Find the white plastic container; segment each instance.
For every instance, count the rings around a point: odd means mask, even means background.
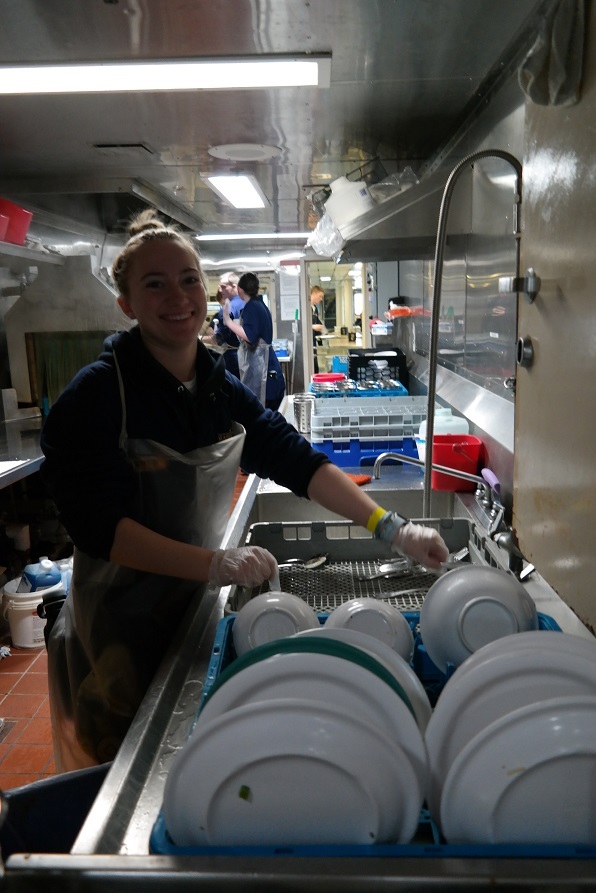
[[[334,180],[331,184],[331,194],[325,204],[325,210],[331,218],[335,226],[341,233],[343,227],[368,210],[376,205],[370,193],[367,184],[362,181],[352,182],[344,176]]]
[[[469,434],[469,424],[465,418],[453,415],[450,408],[438,407],[435,410],[434,423],[434,435],[443,434]],[[425,462],[426,446],[426,435],[427,423],[425,419],[421,424],[418,432],[418,436],[415,439],[419,458]]]
[[[39,617],[37,607],[42,601],[42,596],[51,591],[59,591],[62,587],[62,580],[53,587],[48,587],[41,591],[20,593],[18,589],[21,578],[19,577],[6,583],[3,588],[2,609],[2,617],[8,621],[12,643],[16,647],[26,649],[37,649],[45,646],[44,631],[46,620]]]

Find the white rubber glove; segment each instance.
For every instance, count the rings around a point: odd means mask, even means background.
[[[447,560],[449,551],[444,541],[436,530],[410,521],[398,529],[391,544],[391,549],[417,562],[428,569],[439,571],[443,562]]]
[[[228,585],[232,583],[248,587],[254,587],[278,575],[278,564],[274,556],[267,550],[257,546],[246,546],[244,547],[216,551],[211,561],[209,572],[209,583],[218,586]]]

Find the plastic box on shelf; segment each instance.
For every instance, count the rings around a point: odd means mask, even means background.
[[[358,845],[258,846],[176,846],[169,836],[161,811],[153,827],[150,839],[151,854],[187,856],[269,856],[280,855],[302,857],[356,857],[401,858],[405,857],[448,858],[592,859],[596,858],[596,846],[542,845],[503,844],[495,845],[455,845],[445,843],[427,811],[422,809],[417,832],[409,844]],[[441,674],[426,653],[418,631],[419,612],[403,612],[415,636],[415,651],[412,666],[425,688],[433,704],[450,675]],[[235,614],[221,620],[218,624],[203,692],[203,700],[219,676],[235,659],[232,632]],[[560,630],[555,621],[547,615],[539,614],[540,629]],[[329,615],[319,615],[319,622],[323,625]]]
[[[407,358],[401,349],[394,347],[390,348],[374,348],[362,349],[356,348],[348,350],[348,377],[358,382],[373,380],[375,370],[374,361],[387,361],[388,377],[399,382],[407,389],[409,388],[409,374],[407,366]]]
[[[409,397],[368,397],[358,403],[354,397],[331,401],[315,401],[311,422],[311,443],[316,449],[325,453],[338,465],[346,467],[373,464],[378,455],[387,450],[403,453],[414,458],[418,457],[415,437],[427,413],[427,398]]]
[[[348,374],[348,356],[332,356],[332,364],[331,371],[341,373]]]

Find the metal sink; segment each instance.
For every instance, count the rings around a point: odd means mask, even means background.
[[[251,514],[251,522],[290,521],[323,521],[336,520],[338,516],[313,502],[296,496],[286,489],[268,480],[262,480],[258,485]],[[381,480],[373,480],[363,488],[377,504],[390,511],[398,511],[402,516],[422,518],[424,492],[423,477],[417,469],[401,467],[383,469]],[[432,495],[432,517],[453,517],[454,496],[453,492],[442,492],[434,491]],[[364,469],[357,469],[360,474]]]

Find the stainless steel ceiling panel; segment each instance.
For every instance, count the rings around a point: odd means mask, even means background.
[[[307,89],[44,96],[0,96],[0,191],[17,196],[23,178],[34,178],[41,192],[50,195],[54,178],[137,179],[170,196],[170,200],[203,219],[203,231],[215,233],[237,229],[255,232],[264,227],[300,231],[317,223],[307,194],[378,156],[382,168],[391,173],[407,163],[420,167],[445,143],[519,34],[524,32],[545,0],[450,0],[449,4],[426,0],[232,0],[216,4],[209,0],[23,0],[0,0],[0,64],[233,56],[313,52],[331,54],[331,86],[325,89]],[[270,203],[266,211],[236,213],[202,185],[199,175],[203,170],[253,171]],[[272,162],[235,164],[211,157],[207,150],[214,145],[243,142],[280,146],[281,155]],[[96,145],[146,146],[129,154],[97,150]]]

